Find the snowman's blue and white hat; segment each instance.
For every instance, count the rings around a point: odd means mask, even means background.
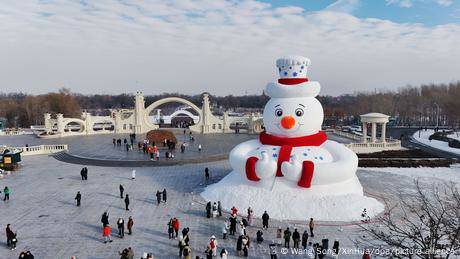
[[[307,97],[314,97],[318,95],[320,91],[320,83],[313,81],[309,81],[307,77],[307,70],[311,63],[310,59],[300,56],[289,56],[280,58],[275,62],[278,69],[280,78],[279,78],[277,83],[272,82],[267,85],[266,90],[267,95],[273,98]]]

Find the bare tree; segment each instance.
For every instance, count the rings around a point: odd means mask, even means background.
[[[460,196],[458,187],[453,183],[449,183],[435,184],[431,186],[423,186],[418,180],[414,183],[416,191],[400,193],[398,199],[396,206],[380,216],[372,223],[361,225],[362,234],[354,242],[361,247],[365,247],[373,251],[377,251],[386,256],[392,256],[396,258],[448,258],[454,255],[458,255],[460,251]]]

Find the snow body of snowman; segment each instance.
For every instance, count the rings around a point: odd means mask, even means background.
[[[323,118],[323,109],[316,97],[320,90],[320,84],[307,79],[307,69],[311,61],[298,55],[278,59],[276,63],[280,76],[278,82],[268,84],[265,92],[271,98],[264,108],[263,121],[265,131],[260,134],[259,139],[249,140],[238,145],[230,152],[229,161],[233,171],[217,183],[207,186],[201,195],[206,201],[220,201],[223,207],[228,209],[234,206],[241,209],[252,207],[256,216],[261,216],[265,210],[269,211],[270,218],[303,220],[308,216],[319,220],[336,221],[359,220],[364,207],[371,217],[383,211],[384,206],[375,199],[363,195],[363,189],[356,175],[358,159],[355,153],[342,144],[327,139],[327,135],[321,129]]]
[[[341,144],[327,140],[327,136],[321,129],[324,115],[322,106],[316,98],[320,90],[320,83],[308,81],[307,74],[307,69],[310,64],[310,60],[303,57],[295,56],[278,59],[277,65],[280,76],[278,83],[268,83],[266,91],[267,95],[271,97],[264,109],[263,120],[265,131],[261,133],[259,140],[252,140],[240,144],[231,151],[229,158],[233,169],[241,174],[251,181],[257,182],[263,187],[272,187],[278,176],[295,183],[298,187],[307,188],[314,186],[329,185],[342,182],[353,181],[358,188],[335,190],[335,194],[340,194],[352,192],[362,194],[362,190],[355,174],[358,162],[356,154]]]

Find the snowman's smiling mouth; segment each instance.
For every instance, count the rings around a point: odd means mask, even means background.
[[[300,123],[296,123],[295,126],[290,129],[285,129],[287,128],[282,127],[280,122],[276,123],[276,125],[281,131],[293,133],[299,130],[299,128],[303,125],[305,124]]]

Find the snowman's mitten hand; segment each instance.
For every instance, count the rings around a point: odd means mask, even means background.
[[[294,156],[289,160],[291,161],[286,161],[282,163],[281,168],[281,170],[283,174],[283,176],[289,180],[293,181],[298,182],[301,177],[302,171],[302,165],[298,160],[296,156]]]
[[[262,156],[257,162],[255,165],[255,170],[257,174],[257,176],[261,179],[265,179],[275,177],[277,169],[277,161],[269,158],[269,156],[267,152],[262,152]]]

